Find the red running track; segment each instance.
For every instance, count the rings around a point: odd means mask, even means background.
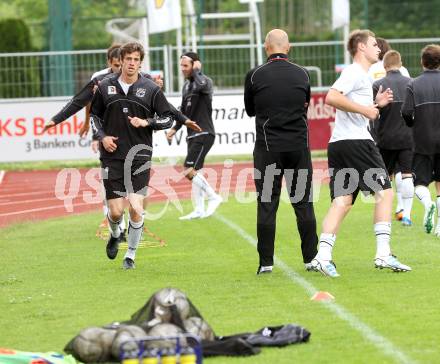
[[[13,223],[25,221],[34,221],[61,216],[99,210],[102,206],[102,195],[98,169],[69,169],[61,171],[57,170],[24,172],[6,172],[0,185],[0,227],[4,227]],[[206,166],[203,170],[204,174],[212,186],[223,195],[255,190],[252,175],[253,167],[250,162],[244,163],[234,163],[230,165],[216,164]],[[165,201],[167,198],[171,203],[180,199],[185,200],[191,198],[191,184],[181,175],[182,168],[171,166],[153,166],[148,193],[149,202]],[[327,161],[313,161],[314,177],[327,181]]]

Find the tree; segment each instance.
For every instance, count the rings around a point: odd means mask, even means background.
[[[35,96],[39,96],[39,74],[36,65],[37,60],[21,57],[16,57],[11,65],[0,67],[0,98],[4,98],[25,97],[30,95]],[[22,19],[5,19],[0,22],[0,34],[3,34],[0,38],[0,52],[19,52],[28,51],[31,47],[31,41],[29,29]]]

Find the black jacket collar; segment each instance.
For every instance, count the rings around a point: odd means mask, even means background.
[[[401,74],[400,70],[398,69],[395,69],[387,71],[387,75],[390,74]]]
[[[287,60],[288,58],[287,54],[279,53],[274,53],[268,57],[267,61],[278,60]]]

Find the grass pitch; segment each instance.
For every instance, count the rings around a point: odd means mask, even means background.
[[[392,240],[393,251],[401,261],[413,268],[413,272],[401,273],[373,269],[375,244],[372,226],[373,205],[358,201],[343,225],[333,254],[341,277],[334,280],[313,272],[305,272],[300,255],[299,242],[293,210],[287,203],[281,203],[278,214],[276,248],[278,261],[271,275],[255,276],[258,260],[256,250],[251,243],[255,236],[256,203],[242,204],[231,198],[218,209],[219,216],[199,221],[178,221],[179,212],[172,207],[158,220],[147,223],[152,232],[165,239],[166,247],[139,249],[134,271],[122,271],[122,251],[115,261],[109,261],[105,254],[105,242],[94,236],[102,217],[100,213],[78,215],[41,222],[18,224],[1,230],[0,301],[0,346],[30,351],[61,351],[66,343],[84,327],[100,325],[129,318],[155,291],[166,286],[176,287],[184,291],[219,335],[255,331],[267,325],[298,323],[313,333],[310,342],[278,349],[264,348],[258,356],[239,358],[219,357],[205,360],[208,364],[227,363],[249,364],[330,363],[400,363],[405,362],[434,363],[440,361],[439,332],[440,239],[424,233],[421,226],[423,212],[419,203],[414,200],[413,227],[404,228],[394,221]],[[322,187],[319,201],[315,206],[319,226],[329,205],[328,188]],[[318,303],[310,300],[312,290],[329,291],[335,298],[334,303]],[[149,206],[152,210],[161,211],[163,204]],[[186,213],[190,210],[190,202],[183,204]]]

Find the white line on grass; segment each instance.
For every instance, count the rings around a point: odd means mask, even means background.
[[[326,308],[327,308],[340,319],[346,322],[387,355],[391,357],[396,363],[416,363],[413,359],[409,358],[406,354],[401,351],[390,341],[378,333],[354,315],[348,311],[342,306],[330,301],[331,302],[323,302]],[[296,283],[300,286],[311,296],[317,292],[317,289],[309,282],[292,269],[280,259],[275,256],[274,259],[276,265],[282,269],[289,279]],[[238,225],[221,215],[217,213],[213,216],[218,219],[237,233],[249,243],[256,248],[257,241]]]
[[[32,209],[16,211],[13,212],[1,213],[0,216],[1,217],[31,213],[36,212],[45,211],[57,209],[66,209],[65,205],[57,205],[55,206],[51,206],[43,207]],[[90,203],[87,202],[83,203],[73,203],[72,206],[74,208],[88,205],[93,206],[98,205],[102,202],[96,202]],[[73,210],[72,213],[74,212]]]

